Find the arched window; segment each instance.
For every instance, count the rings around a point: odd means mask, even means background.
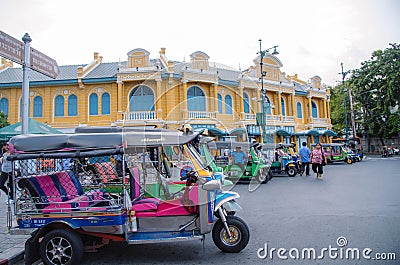
[[[34,99],[34,106],[33,113],[33,117],[42,117],[42,103],[43,105],[42,97],[38,96],[37,95]]]
[[[206,111],[206,103],[205,94],[201,88],[197,86],[191,86],[187,91],[187,101],[188,99],[187,106],[189,111]]]
[[[226,95],[225,98],[225,113],[227,114],[231,114],[233,113],[232,104],[232,97],[230,95]]]
[[[313,103],[312,101],[311,106],[312,104],[312,117],[314,118],[318,118],[318,111],[317,106],[314,101]]]
[[[8,99],[6,98],[2,98],[0,101],[0,112],[1,110],[4,114],[8,115]]]
[[[77,96],[73,94],[68,97],[68,116],[77,116]]]
[[[297,104],[297,118],[302,118],[302,105],[299,101]]]
[[[154,94],[151,88],[150,88],[146,86],[142,85],[133,89],[129,96],[130,100],[130,111],[154,111]]]
[[[55,116],[64,116],[64,97],[62,95],[58,95],[55,99]]]
[[[96,93],[92,93],[89,98],[89,114],[92,115],[98,115],[98,95]]]
[[[108,93],[103,93],[102,96],[102,114],[105,115],[110,114],[110,94]]]
[[[218,99],[218,111],[221,115],[222,113],[222,96],[219,94],[217,95]]]
[[[243,98],[244,112],[246,113],[250,113],[250,103],[249,96],[248,94],[244,92],[243,94]]]
[[[285,116],[286,115],[285,112],[286,114],[285,107],[285,102],[284,98],[281,97],[281,103],[282,115]]]

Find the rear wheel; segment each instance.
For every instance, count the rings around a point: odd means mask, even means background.
[[[81,258],[82,260],[84,246],[82,241],[79,235],[72,230],[62,229],[55,229],[44,236],[43,240],[40,244],[40,255],[42,260],[44,264],[49,265],[65,265],[80,264]]]
[[[216,246],[222,251],[228,253],[237,253],[244,249],[247,245],[249,241],[249,231],[248,227],[244,221],[240,217],[228,215],[226,218],[231,238],[229,236],[221,219],[216,222],[213,228],[212,233],[213,240]]]
[[[288,166],[287,173],[290,177],[295,177],[295,176],[297,173],[297,171],[295,167],[294,166],[290,166],[289,168]]]
[[[346,160],[347,164],[352,164],[353,162],[351,158],[347,158]]]

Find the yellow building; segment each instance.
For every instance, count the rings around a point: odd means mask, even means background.
[[[150,58],[150,53],[143,49],[135,49],[127,53],[127,61],[104,63],[98,53],[94,53],[93,61],[87,64],[60,66],[61,72],[55,80],[31,70],[29,97],[30,101],[29,116],[39,121],[66,132],[72,132],[75,127],[86,125],[126,126],[141,125],[156,125],[160,127],[181,128],[188,123],[193,129],[207,128],[210,133],[218,137],[235,136],[240,140],[260,137],[260,129],[256,122],[256,113],[260,111],[260,57],[254,58],[254,65],[243,71],[218,63],[210,62],[207,53],[197,51],[191,54],[189,62],[171,61],[167,59],[165,48],[161,48],[157,58]],[[307,82],[298,79],[297,75],[290,76],[281,71],[283,65],[277,57],[267,53],[263,59],[263,69],[266,73],[264,84],[271,107],[267,117],[268,134],[275,138],[275,142],[307,141],[312,142],[327,142],[332,135],[329,108],[329,90],[324,87],[319,76],[314,76]],[[21,120],[22,68],[13,68],[12,62],[2,59],[0,67],[0,110],[8,115],[8,120],[11,124]]]

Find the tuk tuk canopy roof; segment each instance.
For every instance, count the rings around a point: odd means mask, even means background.
[[[129,132],[101,133],[58,134],[60,135],[31,135],[33,134],[15,136],[10,141],[11,152],[16,155],[29,153],[32,154],[44,155],[44,153],[56,153],[61,157],[63,152],[68,153],[74,152],[94,150],[98,153],[102,150],[107,154],[111,151],[120,150],[123,146],[124,148],[143,147],[148,147],[171,146],[185,144],[195,139],[199,134],[191,134],[187,135],[177,131],[151,131],[149,132],[135,131]]]

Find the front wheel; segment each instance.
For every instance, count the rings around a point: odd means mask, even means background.
[[[267,174],[263,168],[260,168],[258,171],[256,178],[258,182],[262,183],[263,184],[267,183],[269,179],[268,176],[268,172]]]
[[[347,164],[352,164],[353,162],[351,158],[347,158],[346,160]]]
[[[49,265],[57,264],[58,265],[67,265],[80,264],[81,258],[82,260],[84,246],[82,241],[79,235],[72,230],[62,229],[55,229],[44,236],[43,240],[40,244],[40,256],[44,264]]]
[[[228,253],[237,253],[244,249],[247,245],[249,241],[249,235],[250,237],[249,229],[245,222],[240,218],[236,216],[228,215],[226,218],[230,234],[231,234],[231,239],[229,236],[221,219],[218,220],[215,224],[212,231],[212,237],[215,244],[221,251]]]

